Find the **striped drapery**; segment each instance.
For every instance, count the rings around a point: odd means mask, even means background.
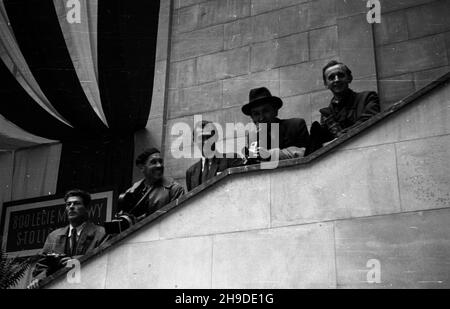
[[[56,141],[43,138],[32,134],[22,129],[6,119],[0,114],[0,150],[13,150],[26,147],[30,147],[38,145],[43,144],[55,143]]]
[[[53,1],[61,29],[73,64],[83,90],[91,106],[97,115],[106,126],[108,126],[101,102],[98,81],[97,44],[97,18],[98,0],[79,0],[79,22],[68,22],[67,12],[69,2],[58,0]]]
[[[15,77],[17,81],[34,101],[45,110],[57,119],[70,126],[70,125],[57,111],[48,100],[40,88],[34,77],[31,73],[16,41],[7,15],[3,0],[0,0],[0,55],[1,59],[14,77]]]
[[[2,60],[0,64],[0,99],[0,114],[10,122],[33,135],[62,142],[61,162],[58,179],[58,192],[76,186],[88,189],[111,186],[122,189],[130,184],[132,171],[134,144],[134,132],[145,127],[149,116],[152,95],[159,8],[159,1],[137,0],[133,1],[115,0],[0,0],[4,22],[2,28]],[[75,2],[79,7],[79,22],[66,18],[74,8]]]

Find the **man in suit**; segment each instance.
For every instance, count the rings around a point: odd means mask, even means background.
[[[196,142],[201,151],[201,156],[200,160],[191,166],[186,172],[186,183],[188,191],[190,191],[199,185],[219,174],[228,168],[235,167],[242,165],[243,163],[242,159],[236,154],[229,155],[218,153],[215,147],[215,143],[214,139],[216,132],[214,125],[208,121],[204,120],[200,123],[200,127],[194,128],[194,142]]]
[[[314,122],[311,127],[311,143],[307,151],[308,154],[322,147],[323,144],[341,136],[345,133],[361,124],[373,116],[380,112],[380,105],[377,93],[372,91],[354,92],[349,86],[353,79],[351,70],[344,64],[333,60],[324,66],[322,73],[325,87],[333,93],[333,97],[328,107],[320,109],[321,117],[320,123]]]
[[[250,116],[253,122],[259,131],[265,125],[267,129],[265,132],[267,134],[266,139],[267,142],[265,146],[259,142],[263,139],[259,135],[256,149],[249,149],[250,152],[253,152],[252,157],[260,158],[257,160],[267,161],[276,158],[280,160],[289,159],[299,157],[303,157],[306,148],[309,143],[309,135],[305,120],[301,118],[281,119],[278,118],[278,110],[282,107],[283,103],[281,99],[272,95],[268,89],[264,87],[260,87],[251,90],[249,94],[249,102],[242,107],[242,111],[245,115]],[[274,124],[278,124],[279,135],[272,133]],[[272,145],[274,141],[279,145]]]
[[[33,280],[28,287],[33,288],[38,287],[40,280],[56,271],[60,268],[66,266],[69,260],[74,259],[78,259],[82,256],[91,252],[94,248],[98,247],[104,238],[105,234],[104,228],[89,221],[88,216],[87,207],[90,203],[91,197],[89,193],[85,191],[75,189],[67,192],[64,197],[65,205],[65,211],[70,225],[57,229],[49,234],[42,250],[42,254],[46,256],[37,263],[33,271]]]
[[[180,197],[184,194],[184,188],[178,183],[172,179],[164,175],[164,161],[159,150],[155,148],[149,148],[142,152],[136,159],[135,163],[142,173],[144,178],[138,181],[130,188],[125,192],[124,201],[120,206],[119,213],[120,215],[124,213],[132,215],[138,221]]]

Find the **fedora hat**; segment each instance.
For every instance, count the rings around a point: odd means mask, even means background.
[[[271,103],[277,110],[281,108],[283,104],[281,99],[279,97],[273,96],[271,94],[269,90],[265,87],[261,87],[259,88],[255,88],[250,90],[249,95],[249,102],[242,107],[242,112],[246,115],[250,116],[251,114],[251,108],[252,108],[265,103]]]

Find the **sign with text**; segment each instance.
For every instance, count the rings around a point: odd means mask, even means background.
[[[27,256],[37,254],[43,246],[49,233],[58,228],[63,227],[68,225],[67,217],[65,213],[65,207],[63,198],[50,197],[48,198],[39,198],[38,201],[29,200],[9,202],[4,204],[2,232],[3,236],[2,246],[8,255],[21,256]],[[91,194],[92,200],[90,204],[87,208],[90,220],[97,224],[102,224],[106,221],[110,221],[112,216],[113,196],[113,191],[107,191],[98,193]]]

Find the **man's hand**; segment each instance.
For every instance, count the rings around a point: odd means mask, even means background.
[[[66,266],[68,261],[72,259],[72,257],[65,257],[61,258],[60,262],[59,262],[61,266],[67,267]]]
[[[273,153],[269,150],[263,147],[257,147],[256,152],[257,157],[259,157],[263,160],[269,160],[271,158],[272,154]]]
[[[34,279],[27,287],[27,289],[37,289],[39,286],[40,280],[42,279]]]

